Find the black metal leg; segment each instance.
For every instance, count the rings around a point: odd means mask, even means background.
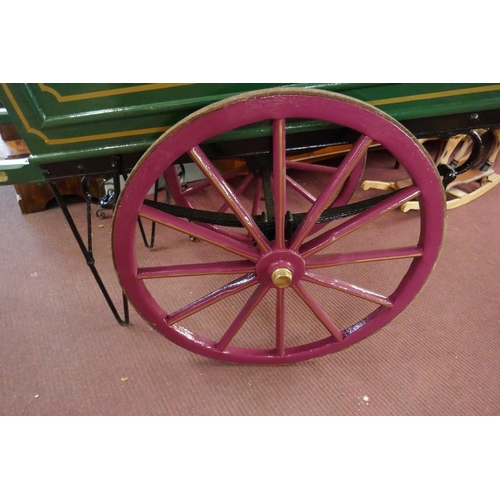
[[[128,300],[122,291],[122,296],[124,315],[123,320],[120,316],[95,266],[95,261],[92,250],[91,212],[90,211],[90,201],[87,201],[87,220],[88,242],[88,248],[85,244],[78,230],[63,198],[55,182],[49,180],[49,184],[54,195],[79,246],[94,277],[106,301],[118,323],[121,325],[129,325],[129,315]]]

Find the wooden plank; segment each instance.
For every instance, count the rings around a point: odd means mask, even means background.
[[[2,154],[5,159],[10,159],[21,158],[29,156],[30,152],[26,144],[13,125],[9,124],[10,125],[0,125],[0,145],[2,149]]]
[[[22,139],[18,140],[10,141],[4,141],[0,139],[3,151],[4,158],[9,159],[13,159],[26,157],[30,155],[30,152],[27,147],[25,143]]]

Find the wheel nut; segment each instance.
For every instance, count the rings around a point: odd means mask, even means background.
[[[277,288],[286,288],[291,284],[293,276],[291,271],[287,268],[278,268],[272,273],[271,277],[272,281]]]

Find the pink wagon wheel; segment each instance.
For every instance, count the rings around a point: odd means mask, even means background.
[[[445,203],[442,185],[432,160],[414,137],[395,120],[375,108],[357,100],[330,92],[307,89],[270,89],[229,98],[195,112],[166,132],[142,157],[128,179],[115,209],[112,240],[114,264],[123,290],[138,312],[153,328],[178,345],[200,355],[230,362],[253,364],[282,364],[306,360],[344,349],[381,328],[403,311],[425,284],[440,252],[445,222]],[[357,135],[352,148],[306,210],[293,196],[297,191],[287,182],[286,151],[298,119],[353,131]],[[235,185],[223,177],[206,151],[212,151],[211,145],[231,139],[231,134],[254,126],[269,125],[269,163],[261,178],[266,191],[263,214],[255,209],[256,198],[242,195],[244,178]],[[344,207],[332,207],[347,179],[365,159],[372,143],[380,144],[405,168],[384,172],[413,180],[411,185],[385,195],[355,194],[352,203]],[[148,193],[157,179],[187,155],[200,169],[214,188],[216,199],[202,199],[206,207],[161,204],[148,200]],[[137,244],[137,217],[157,222],[166,235],[154,252],[147,252]],[[418,200],[421,209],[410,217],[396,209],[409,200]],[[313,188],[315,173],[307,172]],[[198,243],[191,243],[185,234],[197,239]],[[219,211],[221,201],[229,210]]]

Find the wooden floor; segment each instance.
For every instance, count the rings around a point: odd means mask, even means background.
[[[21,213],[13,186],[0,187],[0,415],[33,415],[459,415],[498,415],[500,411],[500,188],[496,188],[468,205],[449,211],[447,233],[441,257],[425,288],[407,309],[383,329],[342,352],[295,365],[276,367],[229,365],[199,357],[172,344],[149,327],[133,310],[130,326],[119,326],[110,312],[57,206],[28,216]],[[94,220],[94,246],[98,267],[115,301],[120,301],[120,290],[111,262],[110,247],[111,219]],[[80,229],[85,231],[85,203],[69,205]]]

